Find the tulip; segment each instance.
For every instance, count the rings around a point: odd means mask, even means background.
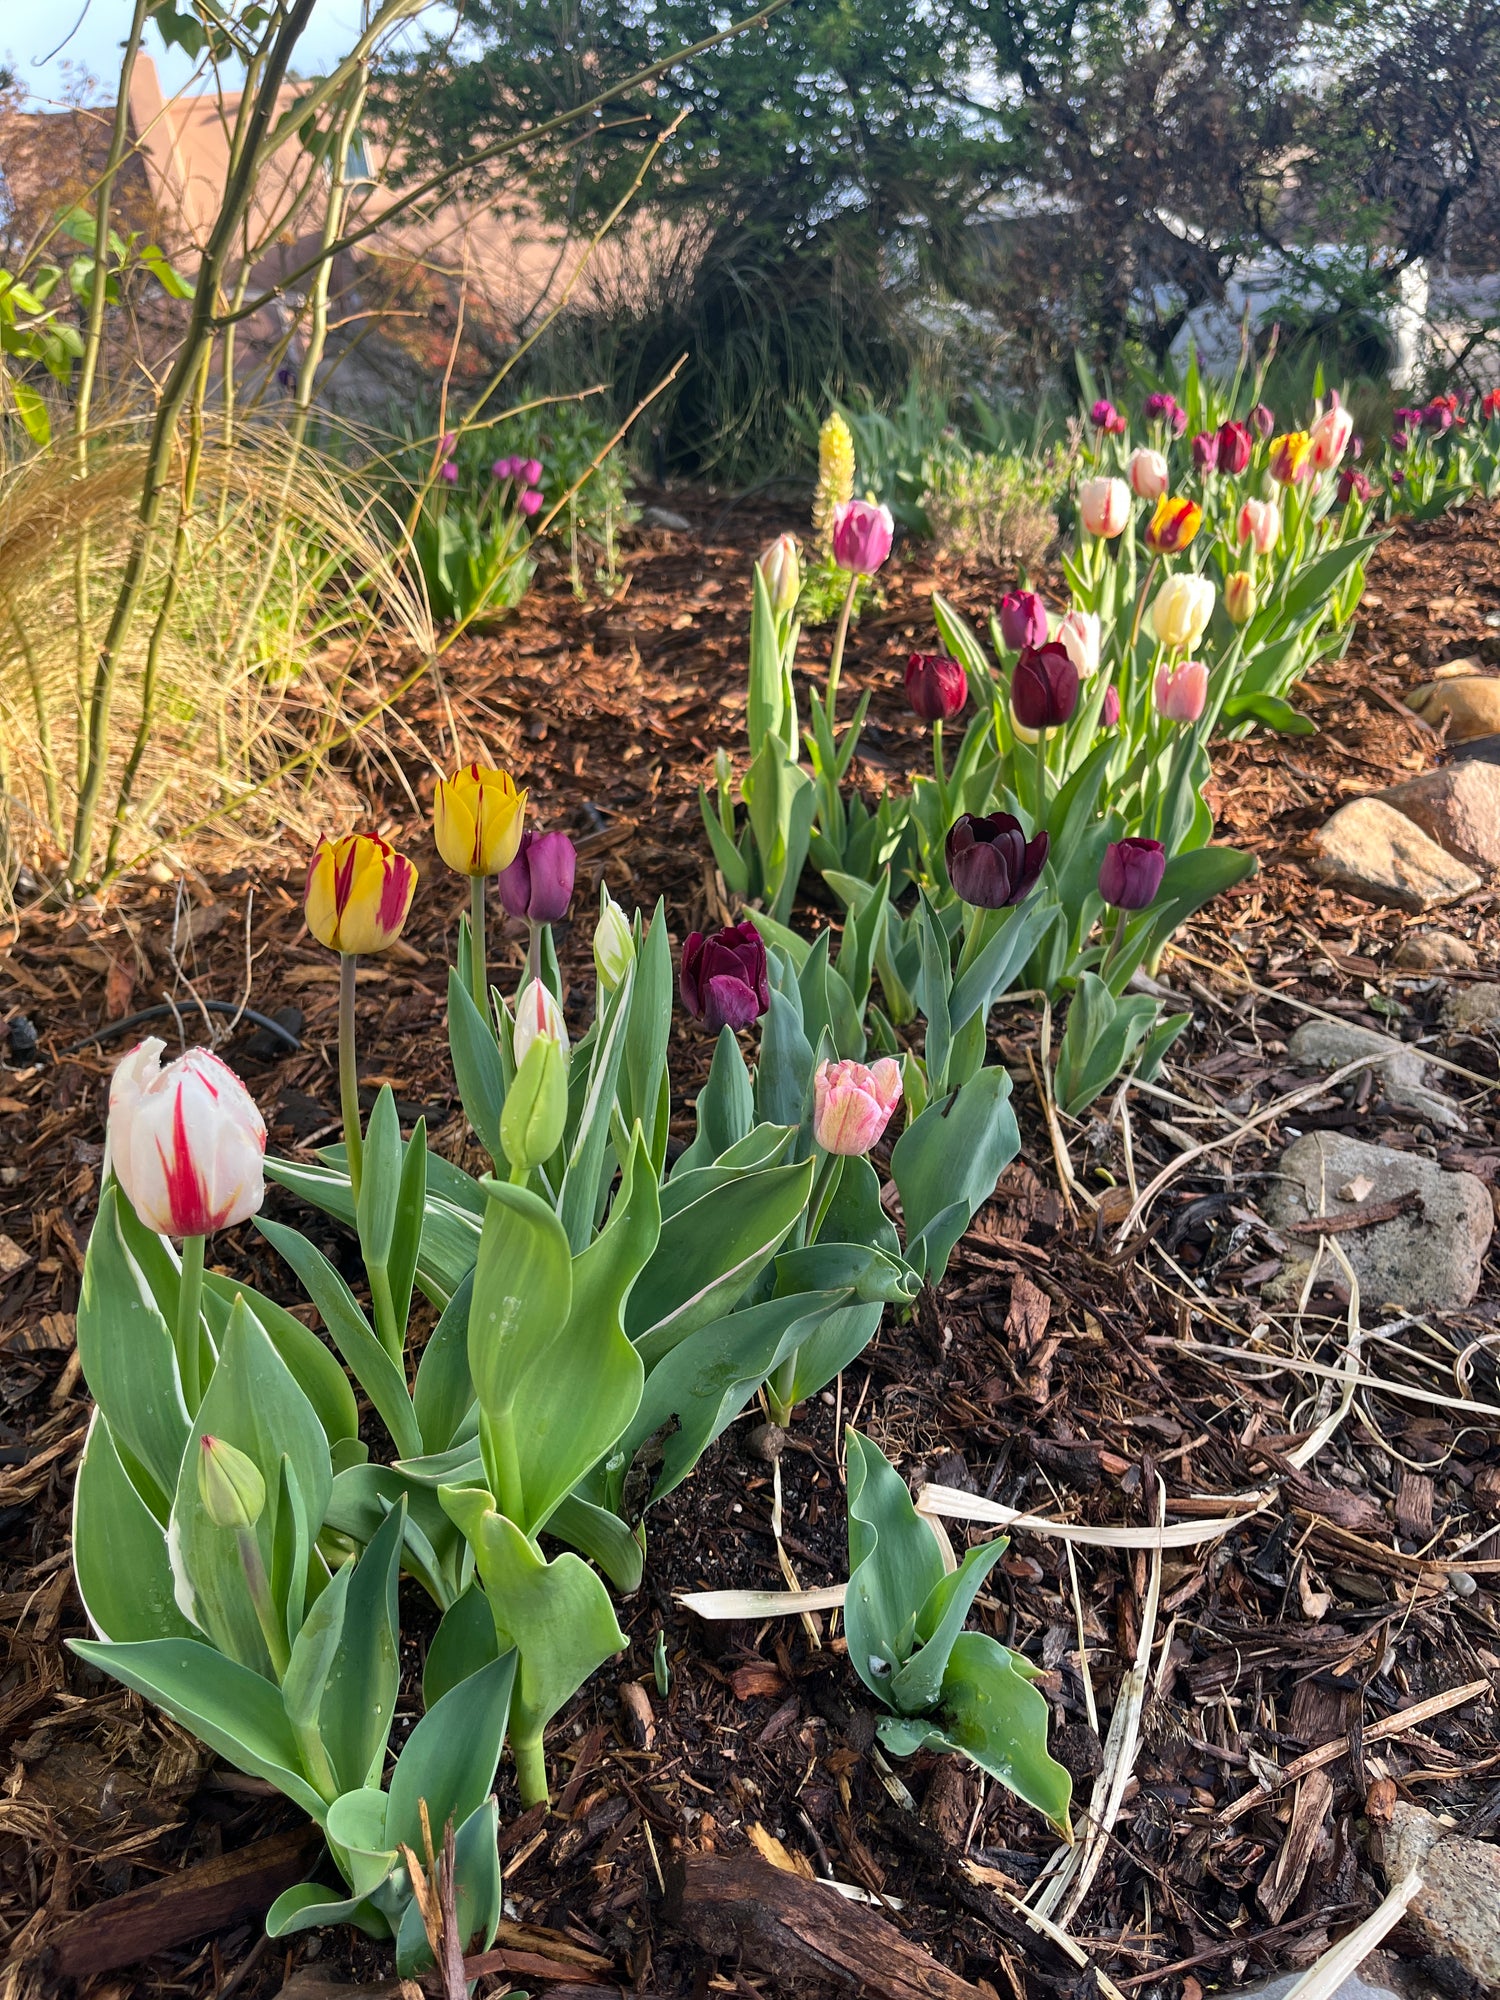
[[[1123,435],[1127,428],[1127,421],[1109,400],[1101,398],[1094,403],[1090,411],[1091,421],[1096,428],[1110,435]]]
[[[1323,413],[1314,424],[1309,435],[1310,459],[1315,472],[1327,471],[1338,465],[1347,450],[1353,432],[1353,420],[1348,410],[1336,404]]]
[[[1270,448],[1269,469],[1273,477],[1282,485],[1290,485],[1298,482],[1307,476],[1311,441],[1308,433],[1299,431],[1282,434],[1273,440]]]
[[[905,693],[910,707],[920,719],[937,725],[957,717],[966,704],[968,689],[965,671],[958,662],[941,653],[925,654],[913,652],[909,657],[904,676]]]
[[[1195,723],[1202,715],[1207,696],[1209,672],[1205,663],[1199,660],[1185,660],[1175,668],[1164,662],[1157,670],[1154,688],[1156,706],[1159,714],[1166,720],[1182,723]]]
[[[1063,726],[1073,715],[1079,695],[1079,672],[1065,644],[1053,642],[1040,646],[1027,646],[1020,654],[1012,674],[1011,699],[1018,720],[1028,729],[1043,730]]]
[[[417,879],[417,870],[410,861],[377,836],[346,835],[335,840],[320,838],[309,863],[304,892],[304,912],[309,929],[320,943],[347,956],[380,952],[396,941],[406,921]]]
[[[1221,425],[1217,435],[1218,451],[1218,470],[1236,477],[1247,469],[1253,454],[1254,438],[1249,425],[1230,420]]]
[[[1249,421],[1250,426],[1259,440],[1263,442],[1271,437],[1275,427],[1274,415],[1264,403],[1258,403],[1252,410]]]
[[[1090,678],[1098,671],[1101,649],[1101,626],[1099,616],[1094,612],[1072,609],[1061,618],[1055,640],[1064,647],[1082,679]]]
[[[768,963],[764,942],[752,922],[744,921],[707,936],[694,931],[683,946],[679,978],[679,993],[686,1010],[716,1035],[726,1026],[736,1029],[747,1028],[769,1009]]]
[[[504,481],[515,477],[520,462],[512,457],[498,459],[492,463],[491,469],[492,477],[498,481]]]
[[[561,1044],[548,1034],[537,1034],[520,1059],[502,1108],[500,1119],[500,1144],[514,1176],[525,1176],[553,1156],[565,1135],[568,1107],[567,1069]]]
[[[183,1239],[177,1318],[173,1333],[184,1399],[191,1413],[201,1400],[201,1292],[205,1235],[245,1220],[259,1210],[264,1198],[265,1123],[240,1078],[209,1049],[193,1049],[162,1068],[163,1041],[148,1037],[121,1060],[111,1078],[107,1124],[107,1150],[114,1175],[136,1215],[149,1230]]]
[[[247,1454],[223,1440],[204,1433],[197,1465],[197,1481],[200,1500],[214,1526],[239,1531],[252,1529],[265,1509],[266,1485],[258,1466]]]
[[[780,619],[787,618],[795,607],[801,590],[800,551],[796,538],[789,534],[782,534],[769,543],[761,552],[756,565],[764,581],[773,612]]]
[[[1142,446],[1132,453],[1127,465],[1127,477],[1132,490],[1137,496],[1154,502],[1167,492],[1169,482],[1169,470],[1167,461],[1163,453]]]
[[[1174,553],[1186,548],[1197,534],[1202,522],[1202,510],[1196,503],[1182,496],[1174,497],[1164,495],[1158,500],[1145,534],[1146,545],[1153,554]]]
[[[1166,854],[1161,842],[1145,837],[1127,837],[1107,846],[1098,879],[1098,892],[1105,903],[1116,909],[1130,911],[1144,909],[1154,901],[1160,888],[1166,865]]]
[[[538,924],[557,922],[566,914],[572,895],[576,869],[576,851],[570,838],[562,832],[538,833],[528,830],[523,833],[512,861],[496,878],[499,897],[508,914]]]
[[[1008,651],[1018,652],[1025,647],[1044,644],[1048,636],[1048,616],[1045,603],[1038,593],[1024,589],[1008,593],[1001,598],[998,608],[998,618],[1003,644]]]
[[[1191,442],[1191,451],[1194,464],[1200,473],[1216,470],[1218,463],[1219,442],[1217,432],[1204,431],[1195,435]]]
[[[1487,421],[1500,420],[1500,386],[1485,393],[1482,399],[1481,406],[1482,414]]]
[[[1121,533],[1129,521],[1131,510],[1131,492],[1123,479],[1099,477],[1082,482],[1078,495],[1078,509],[1081,522],[1087,532],[1105,538],[1114,538]]]
[[[976,907],[997,909],[1019,903],[1037,883],[1048,860],[1049,836],[1042,830],[1028,840],[1020,821],[1011,814],[999,812],[985,816],[962,814],[951,829],[945,842],[945,857],[951,885],[961,900]]]
[[[821,1062],[814,1071],[813,1139],[824,1152],[837,1156],[858,1156],[868,1153],[884,1133],[902,1095],[900,1064],[886,1056],[869,1066],[850,1060]]]
[[[1463,422],[1458,398],[1455,394],[1449,393],[1434,396],[1420,414],[1423,427],[1440,432],[1444,432]]]
[[[1185,432],[1187,420],[1186,413],[1170,393],[1154,392],[1146,397],[1143,407],[1147,422],[1161,422],[1171,429],[1174,435],[1180,437]]]
[[[474,762],[463,767],[450,779],[438,781],[434,799],[434,836],[440,856],[451,869],[474,878],[496,875],[512,861],[521,841],[526,793],[517,789],[509,773]]]
[[[1258,597],[1253,578],[1249,572],[1239,571],[1231,574],[1226,580],[1224,597],[1226,613],[1234,625],[1244,625],[1254,616],[1258,606]]]
[[[543,981],[529,978],[517,997],[512,1046],[514,1062],[518,1068],[538,1036],[553,1040],[565,1057],[570,1046],[560,1003]]]
[[[535,517],[542,509],[544,502],[542,492],[529,488],[520,494],[516,503],[520,512],[529,519]]]
[[[542,462],[534,458],[517,462],[518,475],[528,486],[538,486],[542,478],[543,470]]]
[[[1366,473],[1359,468],[1346,466],[1339,472],[1338,497],[1341,504],[1347,505],[1354,499],[1364,502],[1369,500],[1373,491],[1372,482]]]
[[[1102,727],[1113,727],[1118,724],[1121,712],[1120,699],[1117,688],[1112,684],[1106,688],[1100,712],[1100,722]]]
[[[634,961],[635,953],[632,927],[623,910],[601,885],[601,912],[593,935],[593,955],[597,974],[601,987],[611,992],[621,984]]]
[[[455,461],[447,460],[440,465],[439,472],[441,478],[448,484],[456,484],[458,477],[458,468]]]
[[[893,545],[894,523],[888,506],[852,499],[835,508],[833,520],[833,555],[838,566],[856,577],[873,575],[889,557]]]
[[[1250,541],[1257,553],[1266,554],[1276,547],[1281,532],[1281,518],[1279,506],[1275,499],[1265,500],[1247,499],[1242,507],[1238,518],[1237,529],[1239,541]]]
[[[1159,642],[1173,650],[1189,650],[1202,635],[1211,617],[1216,597],[1214,585],[1207,578],[1186,572],[1167,578],[1152,605],[1150,614],[1153,631]]]

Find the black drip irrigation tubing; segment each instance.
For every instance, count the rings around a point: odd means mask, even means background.
[[[196,1000],[181,1006],[162,1003],[141,1010],[90,1033],[63,1051],[63,1057],[76,1053],[93,1043],[108,1041],[136,1027],[155,1020],[171,1017],[179,1021],[194,1011],[232,1015],[279,1038],[291,1052],[301,1052],[301,1040],[281,1023],[270,1017],[237,1003],[216,999]]]

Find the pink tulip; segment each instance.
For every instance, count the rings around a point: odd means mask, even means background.
[[[835,508],[833,527],[833,554],[838,567],[857,575],[873,575],[889,557],[893,545],[894,522],[888,507],[852,499]]]
[[[508,480],[516,476],[519,462],[511,456],[494,460],[491,469],[492,477],[499,481]]]
[[[180,1238],[200,1237],[240,1222],[259,1211],[264,1197],[265,1123],[242,1081],[211,1050],[196,1047],[163,1068],[160,1059],[166,1044],[150,1037],[128,1053],[115,1070],[110,1089],[107,1136],[113,1170],[136,1215],[151,1231]]]
[[[1249,499],[1244,503],[1238,518],[1238,534],[1240,541],[1250,541],[1257,552],[1263,554],[1273,551],[1280,535],[1281,519],[1278,503],[1274,499],[1263,501]]]
[[[520,494],[517,505],[522,514],[530,519],[541,511],[543,504],[543,495],[539,490],[529,489]]]
[[[1348,448],[1353,429],[1353,421],[1348,409],[1335,405],[1321,415],[1312,427],[1310,456],[1314,468],[1320,472],[1337,466]]]
[[[1187,659],[1174,670],[1164,662],[1158,669],[1155,682],[1155,699],[1158,712],[1170,722],[1195,723],[1203,713],[1208,691],[1208,667],[1203,661]]]
[[[441,478],[447,483],[451,485],[456,483],[458,478],[458,469],[455,461],[447,460],[439,468]]]
[[[523,461],[517,461],[517,474],[527,485],[535,486],[540,483],[543,471],[542,463],[534,457]]]
[[[1132,453],[1127,465],[1127,475],[1131,488],[1138,497],[1153,501],[1165,494],[1169,484],[1169,468],[1165,456],[1157,451],[1142,446]]]
[[[1131,517],[1131,491],[1122,478],[1100,477],[1085,481],[1080,487],[1078,497],[1079,516],[1086,531],[1097,536],[1112,538],[1120,534]]]
[[[880,1139],[902,1095],[900,1065],[887,1056],[868,1067],[855,1061],[822,1062],[815,1071],[813,1133],[816,1144],[830,1154],[850,1156],[866,1154]]]
[[[1112,683],[1106,690],[1100,712],[1100,727],[1113,727],[1118,724],[1121,712],[1119,693]]]

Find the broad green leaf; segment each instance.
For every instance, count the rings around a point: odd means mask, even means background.
[[[1253,692],[1227,697],[1221,712],[1222,719],[1227,725],[1242,720],[1254,720],[1271,729],[1284,734],[1308,736],[1318,733],[1316,722],[1276,695]]]
[[[455,970],[450,969],[448,985],[448,1032],[455,1077],[466,1116],[499,1173],[508,1171],[500,1137],[500,1116],[509,1082],[495,1034],[477,1007],[468,986]]]
[[[468,1325],[472,1291],[472,1274],[464,1279],[442,1314],[423,1351],[413,1392],[413,1403],[425,1452],[447,1451],[474,1404],[475,1393],[468,1360]]]
[[[379,1783],[399,1688],[400,1672],[397,1590],[406,1518],[404,1503],[396,1505],[376,1531],[353,1568],[346,1595],[341,1644],[331,1666],[319,1714],[320,1734],[339,1783],[351,1790]]]
[[[587,1091],[576,1137],[569,1155],[558,1210],[567,1241],[575,1254],[587,1248],[600,1203],[601,1174],[609,1141],[618,1080],[624,1057],[634,986],[640,962],[633,964],[610,999],[599,1039],[590,1064]]]
[[[1004,1067],[982,1067],[957,1092],[933,1101],[902,1134],[892,1152],[891,1171],[901,1197],[907,1234],[906,1259],[933,1284],[941,1277],[953,1246],[983,1202],[992,1194],[1001,1172],[1020,1152],[1020,1136],[1009,1101],[1011,1081]]]
[[[388,1801],[385,1793],[374,1786],[348,1789],[330,1806],[325,1832],[343,1872],[357,1896],[374,1896],[381,1890],[399,1864],[399,1857],[387,1838],[386,1823]]]
[[[941,1726],[946,1739],[1065,1833],[1069,1826],[1071,1776],[1047,1751],[1048,1704],[1044,1695],[1016,1667],[1013,1656],[997,1641],[982,1633],[963,1633],[955,1640],[942,1690]]]
[[[639,1588],[645,1559],[641,1543],[619,1516],[574,1492],[564,1497],[553,1512],[547,1524],[547,1533],[579,1550],[605,1572],[618,1591],[628,1594]]]
[[[572,1259],[564,1228],[547,1203],[527,1189],[492,1181],[487,1187],[490,1198],[476,1266],[468,1332],[469,1365],[482,1414],[481,1439],[504,1505],[525,1511],[516,1427],[530,1418],[520,1399],[540,1355],[552,1351],[572,1306]]]
[[[431,1709],[443,1696],[499,1657],[499,1643],[488,1599],[474,1582],[447,1609],[428,1647],[422,1680],[424,1708]]]
[[[75,1484],[73,1522],[73,1560],[76,1583],[91,1625],[103,1640],[118,1642],[191,1636],[192,1629],[177,1606],[164,1528],[143,1501],[122,1467],[102,1412],[94,1409]]]
[[[849,1660],[861,1680],[888,1706],[893,1677],[912,1653],[920,1611],[944,1575],[941,1553],[932,1529],[918,1517],[905,1483],[876,1446],[851,1429],[847,1431],[847,1497],[850,1571],[844,1610]]]
[[[357,1208],[357,1223],[362,1255],[367,1271],[384,1273],[389,1265],[400,1201],[403,1172],[403,1151],[394,1094],[389,1085],[382,1085],[369,1117],[364,1146],[364,1166]],[[399,1363],[400,1354],[391,1348],[391,1359]]]
[[[707,1165],[749,1133],[754,1123],[754,1100],[750,1077],[734,1030],[725,1025],[716,1042],[708,1078],[696,1101],[696,1137],[675,1163],[672,1180]]]
[[[786,990],[773,986],[768,1014],[763,1018],[759,1061],[755,1079],[756,1116],[760,1121],[800,1128],[809,1107],[814,1060],[813,1049],[804,1029],[795,981],[790,981]]]
[[[363,1896],[340,1898],[322,1883],[304,1882],[284,1891],[272,1904],[265,1921],[267,1936],[277,1940],[305,1929],[321,1928],[346,1922],[373,1939],[384,1940],[391,1936],[390,1925],[382,1913]]]
[[[331,1445],[358,1435],[358,1406],[344,1369],[318,1336],[282,1306],[244,1284],[207,1271],[204,1278],[204,1312],[217,1345],[221,1345],[234,1299],[243,1298],[317,1413]]]
[[[450,1690],[425,1712],[404,1747],[391,1774],[386,1822],[387,1841],[393,1846],[407,1844],[420,1854],[423,1848],[419,1802],[425,1800],[435,1838],[450,1817],[460,1826],[491,1791],[511,1704],[517,1663],[508,1651]]]
[[[1008,1546],[1007,1538],[999,1537],[967,1552],[957,1570],[940,1578],[917,1617],[918,1648],[892,1677],[886,1699],[902,1714],[923,1714],[937,1707],[952,1650],[983,1582]]]
[[[346,1600],[354,1565],[347,1562],[338,1568],[307,1614],[292,1645],[290,1660],[281,1682],[283,1703],[289,1720],[297,1730],[314,1726],[343,1635]]]

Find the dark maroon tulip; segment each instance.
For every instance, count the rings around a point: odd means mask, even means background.
[[[514,860],[496,877],[500,902],[511,915],[543,923],[559,921],[566,913],[572,896],[576,867],[576,852],[570,837],[560,832],[540,833],[525,831]]]
[[[1271,410],[1263,403],[1258,403],[1250,413],[1249,424],[1258,439],[1262,441],[1269,439],[1275,429],[1275,417]]]
[[[1114,908],[1131,911],[1143,909],[1153,903],[1160,888],[1166,865],[1166,854],[1161,842],[1145,837],[1127,837],[1107,846],[1098,879],[1098,891],[1105,902]]]
[[[965,706],[968,691],[966,676],[961,665],[950,657],[939,653],[929,654],[911,653],[905,672],[905,692],[913,713],[926,722],[949,721],[959,715]]]
[[[1218,464],[1218,436],[1216,432],[1204,431],[1195,435],[1190,443],[1194,465],[1200,473],[1215,470]]]
[[[752,922],[744,921],[708,936],[695,932],[686,939],[681,959],[679,990],[684,1007],[715,1035],[726,1025],[737,1030],[749,1026],[770,1008],[766,945]]]
[[[1007,650],[1017,652],[1028,646],[1037,646],[1046,642],[1048,631],[1048,619],[1045,605],[1038,593],[1028,590],[1019,590],[1003,596],[997,609],[1002,639]]]
[[[1347,466],[1339,472],[1338,487],[1338,497],[1341,503],[1346,505],[1356,496],[1362,503],[1370,498],[1373,488],[1369,477],[1360,469]]]
[[[1222,424],[1217,435],[1218,455],[1218,470],[1234,476],[1243,473],[1250,463],[1254,445],[1254,437],[1248,425],[1232,420]]]
[[[1070,719],[1076,707],[1080,684],[1077,668],[1065,647],[1057,643],[1026,647],[1019,656],[1011,680],[1011,700],[1016,719],[1027,729],[1040,730],[1062,726]]]
[[[1005,811],[985,816],[964,814],[957,820],[946,838],[945,853],[950,881],[956,894],[965,902],[981,908],[1000,908],[1020,902],[1034,887],[1046,864],[1050,838],[1044,830],[1028,840],[1020,821]]]
[[[1121,710],[1120,699],[1117,689],[1112,684],[1106,688],[1101,708],[1100,719],[1101,727],[1115,727],[1119,722]]]

